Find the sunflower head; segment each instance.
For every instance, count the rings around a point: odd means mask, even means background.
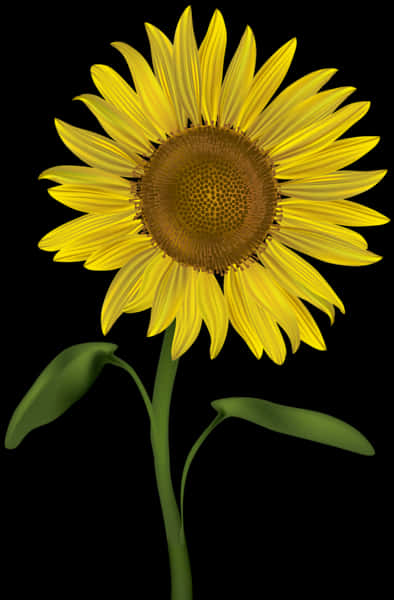
[[[147,162],[143,175],[137,184],[138,208],[136,219],[142,219],[144,230],[163,251],[177,262],[196,269],[214,273],[224,274],[230,267],[237,268],[245,262],[252,260],[257,250],[262,247],[275,218],[279,193],[269,157],[244,135],[228,128],[204,125],[189,128],[160,145]]]
[[[230,323],[258,359],[265,353],[275,362],[281,365],[286,357],[285,332],[294,353],[302,341],[318,349],[326,349],[322,335],[305,302],[324,311],[333,323],[337,306],[344,313],[343,304],[328,282],[296,251],[330,263],[355,266],[374,263],[382,258],[369,250],[363,236],[348,227],[387,223],[387,217],[349,199],[371,188],[381,180],[386,170],[362,171],[344,169],[371,150],[379,141],[378,136],[340,137],[367,112],[371,103],[359,101],[340,107],[356,88],[342,87],[322,90],[337,69],[321,69],[310,73],[277,92],[291,64],[296,46],[295,38],[283,45],[256,71],[256,42],[248,25],[224,74],[226,27],[220,11],[216,9],[200,46],[196,45],[190,5],[178,20],[173,41],[152,24],[145,24],[152,53],[152,67],[136,49],[120,41],[113,44],[126,60],[134,87],[106,65],[93,65],[92,79],[100,95],[85,94],[78,97],[95,116],[107,135],[81,129],[56,119],[56,127],[63,142],[85,165],[50,167],[39,176],[59,183],[48,192],[57,200],[84,214],[53,230],[40,240],[39,248],[55,252],[56,261],[83,261],[86,268],[96,270],[118,270],[103,301],[102,328],[105,335],[122,313],[152,310],[147,335],[156,335],[177,320],[172,345],[172,359],[178,358],[194,343],[204,321],[211,336],[210,357],[215,358],[224,344]]]

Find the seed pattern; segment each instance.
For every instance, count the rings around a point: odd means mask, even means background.
[[[198,164],[193,164],[180,174],[175,201],[175,205],[179,219],[189,231],[197,231],[201,233],[216,234],[234,231],[240,226],[244,219],[247,209],[247,202],[248,188],[237,170],[230,162],[222,160],[206,160]]]

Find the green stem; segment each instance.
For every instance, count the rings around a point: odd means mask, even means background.
[[[192,600],[192,581],[189,557],[179,511],[174,492],[171,476],[169,444],[169,414],[173,387],[179,359],[172,361],[171,356],[171,347],[175,325],[175,321],[166,330],[163,341],[155,379],[152,403],[151,434],[151,440],[154,458],[154,462],[157,485],[163,517],[168,547],[171,578],[171,600]]]

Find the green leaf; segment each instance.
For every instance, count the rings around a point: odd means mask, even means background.
[[[109,362],[118,346],[110,343],[93,342],[74,345],[66,349],[56,356],[42,372],[25,395],[15,410],[10,421],[5,438],[5,448],[10,449],[16,448],[30,431],[45,424],[52,422],[60,416],[78,400],[84,396],[97,378],[105,364]]]
[[[332,446],[364,455],[373,456],[375,452],[371,444],[358,430],[346,423],[332,416],[314,411],[281,405],[256,398],[246,397],[230,397],[212,401],[212,406],[221,415],[241,418],[276,432],[282,433]]]

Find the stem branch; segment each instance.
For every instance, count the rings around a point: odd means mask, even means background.
[[[152,407],[151,400],[141,380],[133,368],[125,361],[117,356],[113,355],[109,360],[110,364],[112,364],[121,368],[128,372],[133,378],[140,392],[146,406],[150,418],[152,421]]]
[[[186,459],[183,471],[181,483],[180,503],[181,509],[181,524],[182,532],[183,534],[184,522],[184,498],[185,486],[188,473],[192,462],[198,450],[201,446],[204,441],[208,436],[217,426],[220,423],[227,418],[225,415],[218,414],[213,420],[210,424],[203,432],[196,441],[192,447]]]

